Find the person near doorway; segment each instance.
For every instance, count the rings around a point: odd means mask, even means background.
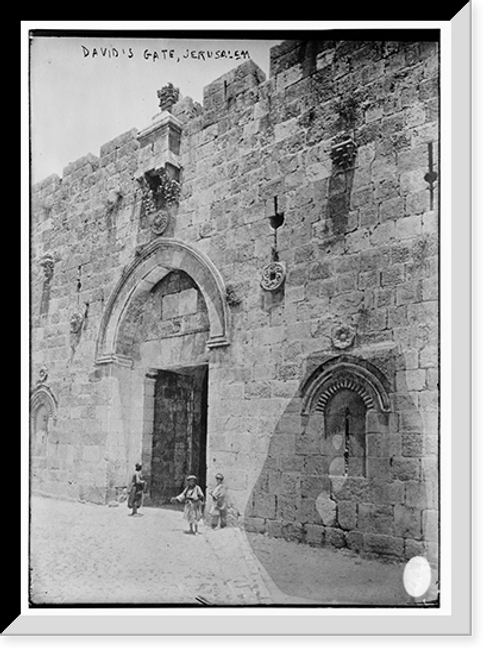
[[[191,475],[186,478],[187,485],[181,494],[171,499],[172,502],[185,502],[184,512],[184,516],[189,525],[189,533],[194,534],[198,533],[198,524],[203,516],[203,509],[204,495],[202,490],[197,483],[197,479],[195,475]]]
[[[135,516],[142,504],[144,487],[145,487],[145,482],[142,476],[142,466],[140,463],[136,463],[135,467],[135,471],[132,477],[128,500],[128,508],[132,509],[131,516]]]
[[[226,491],[223,474],[219,473],[215,476],[216,484],[215,488],[211,491],[211,495],[213,502],[210,512],[211,516],[211,524],[213,529],[224,528],[227,523],[227,514]]]

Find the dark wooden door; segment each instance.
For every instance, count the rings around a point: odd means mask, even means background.
[[[206,449],[206,408],[203,382],[204,378],[204,369],[198,368],[186,373],[182,372],[162,371],[158,374],[155,389],[155,397],[154,426],[151,461],[150,504],[160,506],[170,503],[170,498],[180,493],[184,486],[186,476],[193,472],[200,480],[204,481]]]

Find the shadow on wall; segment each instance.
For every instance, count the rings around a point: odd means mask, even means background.
[[[415,556],[424,556],[434,568],[438,561],[438,484],[437,433],[426,434],[415,392],[408,392],[404,358],[393,348],[365,360],[345,354],[331,358],[318,354],[310,356],[307,361],[305,378],[297,394],[288,404],[273,433],[264,465],[247,503],[244,519],[245,531],[314,545],[348,549],[370,558],[377,557],[404,562]],[[273,562],[268,560],[266,552],[259,552],[259,536],[247,533],[253,550],[276,583],[277,577]]]

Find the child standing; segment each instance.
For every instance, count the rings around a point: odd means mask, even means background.
[[[184,515],[185,518],[189,524],[189,533],[196,534],[198,530],[198,523],[202,517],[203,509],[204,495],[201,489],[197,483],[197,478],[193,475],[189,475],[186,480],[187,484],[182,493],[175,497],[172,497],[171,501],[185,502]]]
[[[213,502],[210,512],[212,519],[212,528],[215,529],[219,526],[223,529],[226,525],[227,512],[226,493],[224,482],[224,477],[220,472],[216,476],[216,487],[211,491],[211,495]]]
[[[128,508],[132,509],[131,516],[135,516],[137,514],[137,510],[142,506],[143,494],[145,483],[142,477],[142,466],[140,463],[136,463],[134,472],[131,483],[128,500]]]

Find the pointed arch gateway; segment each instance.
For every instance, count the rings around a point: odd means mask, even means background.
[[[208,312],[210,327],[210,335],[207,344],[208,348],[228,346],[228,311],[225,286],[221,274],[209,258],[197,249],[177,239],[160,238],[144,248],[129,266],[125,269],[108,302],[101,323],[96,352],[96,364],[114,362],[131,365],[132,361],[129,357],[117,354],[116,344],[119,327],[130,302],[137,294],[151,290],[153,286],[170,272],[176,270],[184,271],[194,280],[204,297]]]

